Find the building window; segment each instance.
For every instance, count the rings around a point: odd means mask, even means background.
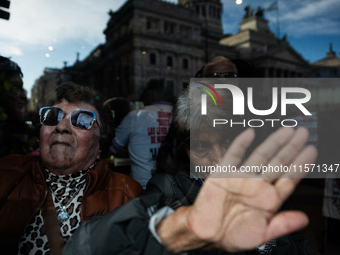
[[[202,15],[205,16],[206,16],[206,5],[203,5],[202,8]]]
[[[175,24],[167,22],[164,22],[164,32],[170,34],[174,34],[175,26]]]
[[[198,5],[196,5],[196,13],[199,14],[200,14],[200,6]]]
[[[188,69],[189,68],[188,59],[184,58],[183,61],[183,69]]]
[[[146,25],[146,29],[149,30],[157,30],[157,20],[151,18],[147,18]]]
[[[156,63],[156,55],[153,53],[151,53],[149,57],[150,59],[150,64],[155,65]]]
[[[170,69],[173,65],[173,58],[170,56],[168,56],[167,59],[167,68]]]
[[[188,27],[181,26],[180,29],[180,34],[182,38],[188,39],[189,37],[190,32],[190,28]]]

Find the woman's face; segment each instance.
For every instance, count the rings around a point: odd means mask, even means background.
[[[222,134],[210,133],[201,133],[197,135],[195,139],[191,139],[190,144],[190,148],[187,152],[191,162],[195,166],[216,166],[220,161],[225,154],[231,143],[231,139],[229,133]]]
[[[89,130],[82,130],[71,125],[70,120],[70,113],[75,110],[80,109],[88,110],[98,114],[97,110],[91,105],[84,102],[74,103],[70,103],[65,100],[63,100],[54,106],[63,110],[66,115],[56,126],[50,126],[42,125],[40,132],[40,146],[41,158],[45,167],[54,174],[60,174],[64,175],[74,173],[86,169],[92,165],[96,160],[100,158],[100,150],[99,146],[100,130],[98,123],[95,122]]]

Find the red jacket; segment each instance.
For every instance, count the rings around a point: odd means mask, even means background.
[[[41,161],[27,156],[19,155],[11,155],[0,159],[0,241],[1,253],[5,254],[9,254],[17,249],[18,242],[22,235],[25,228],[30,220],[42,206],[46,198],[48,188],[45,180],[43,168]],[[104,160],[100,160],[93,169],[88,172],[86,176],[86,186],[81,207],[81,221],[87,220],[96,215],[103,215],[136,197],[142,191],[142,187],[130,177],[123,174],[116,173],[109,169]]]

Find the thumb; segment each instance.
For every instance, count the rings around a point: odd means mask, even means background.
[[[277,238],[292,233],[301,229],[307,226],[309,222],[308,216],[304,213],[300,211],[285,211],[287,212],[282,212],[274,216],[269,223],[266,241],[267,242],[275,238]]]

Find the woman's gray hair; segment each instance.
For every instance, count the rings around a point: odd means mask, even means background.
[[[201,115],[201,104],[202,94],[207,94],[202,88],[206,89],[215,96],[215,100],[217,97],[205,84],[209,84],[213,87],[215,86],[211,84],[219,79],[196,79],[192,80],[190,84],[182,93],[178,98],[173,110],[172,119],[168,134],[163,141],[159,150],[156,162],[156,171],[159,173],[164,173],[173,174],[180,169],[184,169],[189,171],[190,165],[190,161],[187,155],[187,150],[190,149],[190,140],[197,138],[199,133],[208,132],[213,129],[213,132],[220,132],[233,138],[239,132],[240,128],[228,128],[227,125],[219,125],[215,128],[212,127],[213,119],[228,119],[232,118],[232,105],[231,94],[228,89],[224,89],[218,90],[218,95],[221,97],[222,105],[216,100],[217,106],[210,97],[207,97],[207,115]]]
[[[220,89],[216,92],[221,99],[222,105],[218,100],[216,95],[206,86],[214,87],[214,83],[219,79],[214,78],[212,79],[193,79],[191,82],[189,87],[179,97],[175,108],[174,109],[173,120],[176,124],[178,131],[189,131],[193,133],[197,133],[203,130],[208,130],[212,128],[213,119],[232,119],[232,99],[230,91],[227,89]],[[201,89],[205,89],[211,92],[218,105],[215,105],[215,101],[208,95],[206,100],[207,104],[207,115],[201,115],[202,101],[202,94],[206,94],[208,93]]]

